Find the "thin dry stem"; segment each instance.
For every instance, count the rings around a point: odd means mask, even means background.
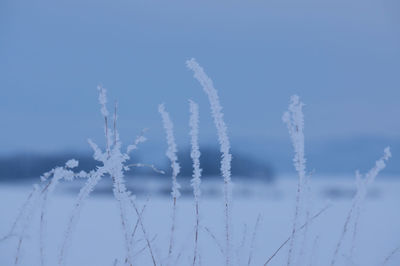
[[[170,240],[168,254],[168,263],[170,263],[172,253],[173,249],[174,237],[175,230],[176,216],[176,197],[173,197],[173,204],[172,217],[172,221],[170,233]]]
[[[348,230],[348,227],[352,217],[353,212],[355,209],[357,204],[356,200],[354,200],[352,206],[349,211],[346,218],[340,237],[335,249],[333,257],[331,262],[331,266],[334,266],[336,262],[337,257],[342,244],[345,236]]]
[[[398,247],[392,251],[385,259],[382,264],[382,266],[386,266],[389,261],[390,261],[395,254],[400,252],[400,247]]]
[[[328,205],[322,209],[309,219],[309,221],[305,223],[296,230],[297,231],[299,231],[305,228],[309,222],[313,221],[315,219],[332,206],[330,205]],[[264,266],[268,265],[268,264],[279,252],[290,240],[292,238],[291,234],[279,247],[267,260],[264,264]]]
[[[45,194],[43,197],[42,207],[41,211],[40,220],[40,255],[41,265],[44,266],[45,262],[45,247],[44,242],[45,224],[45,210],[47,201],[47,197],[48,193],[46,191]]]
[[[253,255],[255,247],[255,241],[259,225],[259,224],[261,220],[261,214],[259,214],[256,221],[251,241],[249,254],[248,261],[247,265],[250,266],[251,264],[252,258],[253,260]]]
[[[155,165],[151,164],[137,163],[133,164],[130,164],[126,166],[129,167],[147,167],[151,169],[156,173],[163,174],[165,174],[165,171],[158,169]]]
[[[196,210],[196,216],[195,233],[195,244],[194,251],[193,262],[193,266],[195,266],[197,257],[198,255],[198,242],[199,224],[199,205],[197,200],[196,202],[195,208]]]
[[[187,235],[185,238],[185,240],[180,249],[176,257],[175,262],[173,265],[178,265],[179,261],[182,256],[182,255],[189,244],[189,243],[191,240],[192,235],[194,231],[194,229],[192,229]]]
[[[302,188],[301,181],[300,179],[298,182],[296,196],[296,201],[295,212],[292,230],[290,239],[290,243],[288,255],[287,266],[290,266],[292,260],[294,245],[295,237],[297,228],[297,224],[300,208],[301,186]]]
[[[131,241],[130,243],[132,246],[134,238],[137,231],[137,229],[140,223],[139,217],[138,217],[135,225],[131,236]],[[146,202],[143,206],[140,212],[140,216],[142,217],[145,210],[147,206],[147,204],[149,200],[149,198],[147,198]]]
[[[131,252],[130,242],[127,225],[125,221],[126,221],[126,214],[124,210],[123,202],[116,197],[117,200],[119,204],[120,213],[121,223],[123,229],[127,252],[127,257],[129,265],[131,266],[133,265],[132,262],[131,257],[130,257],[132,253]],[[116,178],[112,177],[112,180],[117,189],[118,193],[121,193],[122,195],[122,190],[119,182],[116,182]]]
[[[225,253],[223,248],[222,245],[221,245],[216,237],[211,231],[208,227],[203,227],[204,229],[214,241],[218,247],[222,255],[224,255],[224,253]]]
[[[150,239],[149,239],[145,228],[144,225],[141,214],[138,209],[134,201],[135,200],[130,199],[131,204],[133,207],[138,217],[138,220],[141,226],[143,234],[147,244],[152,261],[154,266],[156,266],[156,262],[151,243]],[[142,210],[143,213],[144,209],[144,207]]]

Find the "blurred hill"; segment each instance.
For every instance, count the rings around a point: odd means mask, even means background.
[[[10,156],[4,156],[0,158],[0,181],[15,181],[30,178],[38,178],[44,173],[57,166],[63,166],[65,162],[72,158],[79,160],[78,170],[82,170],[89,171],[100,164],[93,159],[91,155],[75,153],[55,154],[39,154],[27,153]],[[238,177],[255,178],[270,182],[273,178],[273,173],[272,169],[269,165],[265,165],[258,160],[241,154],[233,154],[232,167],[232,175]],[[203,177],[219,176],[220,172],[220,163],[221,157],[220,152],[216,149],[209,148],[202,150],[202,155],[200,159],[201,163]],[[190,150],[178,153],[179,162],[181,167],[181,173],[178,175],[182,178],[191,178],[192,174],[192,162],[190,156]],[[160,176],[149,168],[136,168],[132,167],[130,173],[134,175],[143,176]],[[161,164],[156,164],[156,167],[170,175],[169,161],[165,158]],[[140,154],[135,156],[131,162],[136,163],[141,162]]]
[[[315,170],[315,175],[323,174],[328,176],[353,175],[357,169],[364,173],[368,171],[382,154],[385,147],[390,146],[393,155],[382,174],[387,175],[398,176],[400,172],[400,139],[392,138],[361,137],[357,138],[351,138],[335,139],[327,141],[323,140],[306,140],[306,155],[308,172]],[[239,178],[243,177],[270,182],[278,175],[287,174],[296,174],[292,163],[293,149],[289,140],[259,140],[247,138],[243,140],[238,139],[232,140],[232,175]],[[82,152],[68,152],[55,154],[22,153],[12,155],[6,154],[0,155],[0,181],[7,181],[20,180],[28,178],[37,178],[45,172],[57,166],[62,166],[68,160],[72,158],[79,160],[80,164],[78,169],[87,171],[92,169],[100,163],[93,159],[91,154]],[[135,151],[132,163],[150,163],[169,174],[170,172],[169,162],[164,154],[164,146],[156,142],[144,149]],[[217,146],[201,145],[201,166],[204,178],[220,175],[220,155]],[[181,177],[191,178],[192,172],[192,162],[190,156],[190,151],[187,147],[178,153],[179,162],[181,166]],[[149,168],[133,168],[128,174],[143,176],[160,176]]]

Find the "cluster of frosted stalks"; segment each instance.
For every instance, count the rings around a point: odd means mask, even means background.
[[[45,238],[46,230],[47,204],[57,185],[62,181],[72,181],[79,178],[87,180],[76,199],[66,227],[58,257],[58,266],[66,265],[68,247],[71,243],[74,230],[85,202],[102,178],[109,177],[113,185],[113,193],[119,207],[120,221],[124,239],[125,253],[124,259],[115,261],[114,265],[120,263],[131,266],[135,264],[135,255],[146,248],[154,266],[164,264],[172,266],[179,256],[174,250],[175,242],[175,223],[180,186],[177,179],[180,169],[177,154],[177,146],[175,141],[173,123],[163,103],[158,107],[166,134],[168,147],[166,155],[170,161],[172,170],[172,215],[169,245],[165,259],[155,258],[153,242],[145,226],[142,215],[146,205],[140,209],[134,197],[125,185],[124,174],[132,167],[149,167],[158,173],[165,174],[153,165],[137,163],[129,165],[130,153],[138,148],[138,145],[146,140],[142,133],[123,153],[117,127],[117,104],[111,118],[107,106],[106,89],[98,87],[101,111],[104,121],[105,149],[103,150],[89,138],[88,142],[93,150],[93,157],[102,164],[89,172],[73,172],[79,164],[77,160],[71,159],[62,167],[57,167],[42,175],[40,183],[34,185],[32,190],[22,207],[8,234],[0,239],[1,242],[11,237],[17,237],[18,241],[14,265],[19,265],[21,258],[21,249],[31,220],[36,210],[40,205],[40,266],[46,265],[46,248]],[[188,68],[192,70],[207,96],[210,104],[211,113],[217,132],[221,155],[221,172],[223,179],[224,208],[225,218],[224,238],[225,246],[220,245],[216,236],[205,226],[201,226],[200,216],[201,176],[199,137],[199,106],[193,101],[189,99],[191,151],[190,156],[193,162],[193,173],[191,183],[193,190],[195,211],[194,242],[192,265],[200,265],[199,237],[201,227],[218,246],[225,259],[225,266],[233,265],[233,250],[231,226],[231,205],[232,197],[230,144],[218,94],[211,79],[207,76],[202,68],[193,58],[186,62]],[[304,147],[304,127],[303,104],[295,94],[291,98],[288,111],[284,113],[283,120],[287,126],[295,154],[293,160],[298,176],[298,182],[294,216],[291,233],[288,237],[265,262],[264,266],[269,264],[282,248],[288,245],[287,265],[305,265],[304,247],[308,244],[307,232],[311,222],[327,210],[329,205],[311,216],[309,203],[310,199],[309,176],[306,172],[306,163]],[[350,260],[354,251],[360,210],[367,193],[367,188],[375,179],[379,172],[385,168],[385,162],[391,157],[390,148],[385,148],[383,157],[378,160],[373,168],[363,178],[359,172],[356,173],[357,183],[357,191],[345,221],[331,261],[331,266],[337,263],[339,253],[348,234],[352,232],[349,254]],[[253,231],[247,265],[251,265],[258,228],[261,218],[259,214]],[[139,250],[135,250],[135,238],[139,227],[147,246]],[[400,249],[396,249],[385,259],[385,263]],[[237,254],[243,246],[243,240],[237,249]],[[137,219],[131,219],[133,214]],[[239,265],[241,260],[237,258]]]

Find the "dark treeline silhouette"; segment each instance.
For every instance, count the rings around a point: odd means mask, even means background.
[[[79,160],[79,165],[76,170],[78,171],[82,170],[89,171],[93,169],[101,163],[94,160],[92,155],[76,153],[54,154],[40,154],[27,153],[0,157],[0,181],[19,181],[30,178],[38,178],[44,173],[55,167],[64,165],[68,160],[73,158]],[[256,178],[271,182],[273,178],[272,168],[256,160],[237,153],[233,153],[232,166],[232,175],[237,177],[250,178]],[[207,148],[201,151],[201,162],[202,174],[204,178],[219,176],[220,172],[221,153],[217,149]],[[189,149],[178,153],[179,162],[181,166],[180,178],[191,178],[192,174],[192,163]],[[147,175],[161,176],[160,174],[153,171],[149,168],[133,168],[128,174],[139,175]],[[166,170],[166,175],[170,174],[169,162],[166,160],[159,166],[161,170]],[[140,161],[140,156],[135,156],[134,163]]]
[[[94,167],[100,163],[94,160],[92,156],[72,153],[58,154],[34,154],[27,153],[23,154],[19,154],[10,156],[4,156],[0,158],[0,181],[16,181],[29,178],[39,178],[44,173],[58,166],[64,166],[67,161],[73,158],[78,160],[79,162],[78,170],[84,170],[88,171],[94,168]]]
[[[267,181],[272,181],[273,177],[273,173],[272,168],[267,164],[261,162],[251,157],[242,155],[243,154],[232,152],[232,162],[231,169],[233,177],[251,178],[255,179],[256,178],[261,179]],[[202,171],[202,176],[205,178],[210,177],[214,177],[220,175],[220,170],[221,154],[219,150],[214,148],[203,148],[201,151],[201,155],[200,160]],[[192,161],[190,155],[190,150],[186,150],[178,153],[178,157],[181,167],[181,171],[180,176],[187,177],[191,177],[193,169],[192,166]]]

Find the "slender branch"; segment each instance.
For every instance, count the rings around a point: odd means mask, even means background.
[[[255,247],[255,243],[256,235],[258,230],[259,224],[261,220],[261,214],[259,214],[257,218],[253,233],[251,242],[249,255],[248,260],[248,261],[247,265],[250,266],[253,256],[254,249]]]
[[[208,227],[203,227],[204,229],[214,241],[218,247],[222,255],[223,254],[225,253],[223,248],[222,245],[221,245],[216,237],[211,231]]]
[[[390,260],[395,254],[400,252],[400,247],[398,247],[394,249],[385,259],[382,264],[382,266],[388,265],[387,264]]]
[[[134,164],[130,164],[125,167],[146,167],[150,168],[155,172],[161,174],[165,174],[165,171],[157,169],[155,165],[151,164],[136,163]]]
[[[311,217],[310,217],[309,221],[305,223],[296,230],[296,231],[300,231],[306,227],[308,223],[312,221],[318,217],[328,209],[332,206],[331,205],[327,205],[313,216]],[[279,247],[267,260],[264,264],[264,266],[268,265],[268,264],[279,252],[290,240],[292,237],[292,235],[290,235]]]
[[[138,227],[140,223],[140,222],[139,218],[138,218],[135,225],[132,233],[131,238],[130,244],[132,245],[134,238],[135,235]],[[145,210],[147,206],[147,204],[149,200],[149,199],[148,197],[146,202],[142,208],[140,212],[140,216],[142,217]]]
[[[175,232],[176,214],[176,197],[173,197],[173,205],[172,216],[172,220],[170,234],[171,234],[170,238],[168,254],[169,259],[169,261],[172,254],[173,249],[174,237]]]
[[[138,217],[138,220],[140,223],[144,237],[146,241],[152,261],[154,266],[156,266],[156,262],[155,258],[151,244],[151,242],[149,239],[145,228],[144,225],[141,214],[139,211],[135,202],[132,198],[130,198],[130,202],[136,213]]]

